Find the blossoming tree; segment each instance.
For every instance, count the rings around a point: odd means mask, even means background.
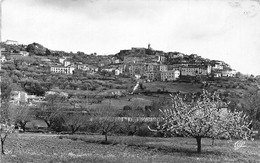
[[[201,139],[204,138],[213,138],[213,139],[225,136],[229,137],[244,138],[245,136],[249,136],[250,130],[248,127],[252,123],[247,120],[249,118],[242,112],[238,112],[236,111],[232,112],[226,109],[227,103],[223,102],[217,93],[212,94],[204,90],[199,97],[194,97],[191,102],[185,102],[185,99],[178,95],[172,96],[172,107],[161,110],[161,120],[158,122],[157,131],[169,132],[172,135],[179,135],[196,138],[197,144],[197,152],[200,153],[201,151]]]

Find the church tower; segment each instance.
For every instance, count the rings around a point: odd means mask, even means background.
[[[151,51],[152,47],[151,49],[151,44],[149,42],[148,46],[148,50],[149,48]]]

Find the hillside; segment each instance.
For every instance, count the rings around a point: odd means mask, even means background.
[[[12,91],[23,91],[30,95],[35,95],[39,97],[45,97],[47,92],[63,92],[67,94],[69,99],[76,99],[77,103],[83,103],[86,108],[95,108],[102,107],[112,102],[119,105],[117,106],[112,105],[118,110],[123,110],[124,106],[129,106],[133,107],[135,104],[135,98],[139,98],[145,101],[149,100],[151,104],[159,103],[161,99],[169,99],[169,94],[178,92],[184,94],[189,95],[200,92],[204,89],[220,92],[224,99],[231,102],[235,108],[244,110],[248,102],[247,98],[257,93],[260,90],[258,77],[248,76],[238,73],[231,77],[227,76],[219,77],[215,77],[213,73],[229,71],[232,69],[228,64],[222,61],[205,59],[195,54],[188,55],[178,52],[164,52],[151,49],[141,48],[133,48],[129,50],[122,50],[118,53],[114,55],[104,56],[98,56],[94,54],[85,54],[82,52],[72,53],[50,50],[42,45],[37,43],[33,43],[28,45],[9,45],[1,44],[4,49],[3,54],[6,60],[2,64],[2,68],[1,73],[3,78],[1,86],[12,86]],[[134,66],[139,69],[141,64],[149,65],[174,67],[174,65],[183,66],[187,65],[189,66],[208,65],[215,66],[219,63],[221,63],[218,68],[212,69],[212,74],[188,76],[182,75],[175,80],[171,81],[153,80],[147,80],[146,76],[141,74],[141,78],[136,80],[135,73],[130,72],[130,68]],[[66,60],[70,65],[76,67],[72,74],[51,72],[51,68],[56,66],[66,68],[60,61],[60,59]],[[25,55],[20,51],[26,51],[30,54]],[[75,107],[68,104],[68,109]],[[138,89],[134,91],[133,88],[137,85]],[[77,66],[85,66],[81,70]],[[140,106],[144,107],[148,104],[142,105],[140,101]],[[121,70],[119,74],[114,73]],[[141,73],[141,68],[137,73]]]
[[[191,65],[198,64],[203,64],[201,65],[209,64],[213,66],[216,62],[221,62],[224,70],[228,70],[232,69],[228,64],[222,61],[205,59],[195,54],[188,55],[178,52],[166,52],[154,50],[150,48],[133,48],[129,50],[121,50],[118,54],[107,56],[97,56],[94,54],[87,55],[82,52],[72,53],[73,52],[68,53],[63,51],[57,51],[51,50],[38,43],[34,43],[27,45],[7,45],[2,42],[1,46],[3,49],[2,55],[6,57],[7,62],[3,63],[2,70],[4,74],[10,76],[15,84],[16,83],[21,87],[27,79],[32,79],[41,83],[51,84],[50,89],[58,86],[61,89],[67,89],[92,90],[119,89],[117,88],[129,89],[129,87],[133,87],[135,80],[125,85],[124,84],[124,77],[114,76],[113,74],[105,73],[100,71],[103,67],[116,65],[115,60],[120,59],[120,64],[127,57],[133,57],[148,60],[156,60],[158,56],[164,56],[166,65],[174,64],[179,65],[190,63]],[[60,57],[65,57],[70,59],[70,62],[77,63],[79,62],[85,64],[93,65],[98,67],[100,72],[93,75],[79,71],[75,71],[74,75],[52,74],[49,70],[50,66],[57,63]],[[201,79],[195,78],[187,78],[182,77],[178,82],[198,83],[198,88],[201,89],[200,84],[208,80],[212,89],[221,89],[221,87],[225,89],[229,88],[237,89],[243,87],[242,77],[238,84],[239,77],[234,82],[232,78],[224,78],[220,79],[214,78],[212,82],[210,78]],[[29,56],[21,56],[20,51],[25,51],[29,52]],[[149,84],[145,84],[149,87],[156,84],[158,88],[160,84],[153,83]],[[170,92],[174,91],[175,89],[168,88]],[[133,78],[130,76],[124,76],[127,78]],[[97,85],[103,86],[100,89]],[[218,72],[217,68],[214,72]],[[92,82],[94,78],[96,81]],[[101,82],[105,80],[107,82]],[[156,86],[152,87],[156,89]]]

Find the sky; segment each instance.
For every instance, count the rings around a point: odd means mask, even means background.
[[[162,50],[166,52],[173,51],[177,51],[187,54],[197,54],[202,57],[210,59],[221,60],[231,65],[232,68],[245,74],[249,74],[260,75],[260,0],[181,0],[85,0],[5,0],[2,5],[2,41],[9,39],[17,41],[22,44],[29,44],[35,42],[39,43],[52,50],[61,50],[69,52],[74,52],[81,51],[88,54],[96,52],[99,55],[115,54],[124,49],[130,49],[133,47],[146,47],[150,43],[152,48],[156,50]]]

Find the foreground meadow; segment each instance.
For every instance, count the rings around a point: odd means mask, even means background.
[[[63,136],[46,134],[31,134],[21,134],[11,135],[6,142],[6,155],[2,155],[0,161],[1,163],[24,162],[56,162],[97,162],[101,163],[114,162],[118,163],[127,162],[139,163],[162,162],[174,162],[178,163],[197,162],[260,162],[260,141],[247,141],[244,147],[234,151],[234,145],[235,141],[220,140],[216,140],[214,146],[211,146],[211,139],[202,139],[202,154],[196,154],[196,144],[195,139],[185,138],[162,138],[113,136],[109,137],[109,143],[104,144],[102,141],[103,137],[99,135],[61,135]]]

